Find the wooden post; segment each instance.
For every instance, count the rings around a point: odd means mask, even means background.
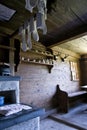
[[[14,50],[10,49],[9,52],[9,57],[10,69],[11,75],[14,76]],[[10,47],[13,47],[14,49],[14,39],[10,39]]]

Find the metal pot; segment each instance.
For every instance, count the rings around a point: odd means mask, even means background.
[[[10,74],[10,70],[9,66],[5,65],[0,65],[0,75],[3,76],[9,76]]]

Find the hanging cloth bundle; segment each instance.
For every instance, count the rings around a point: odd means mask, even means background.
[[[31,17],[30,20],[30,31],[32,34],[34,40],[37,41],[39,40],[39,37],[36,25],[36,20],[34,20],[34,17]]]
[[[44,14],[47,9],[46,7],[47,3],[47,1],[45,0],[39,0],[37,5],[38,11],[39,13]]]
[[[39,29],[43,30],[43,34],[46,34],[47,32],[47,27],[46,26],[44,14],[38,13],[37,13],[36,17],[37,25],[37,29]]]
[[[21,35],[22,43],[21,47],[23,51],[27,51],[26,36],[26,31],[23,27],[22,25],[19,29],[19,35]]]
[[[26,3],[25,8],[31,12],[32,13],[34,6],[35,8],[38,3],[38,0],[25,0]]]
[[[31,38],[30,25],[28,22],[27,29],[27,44],[30,50],[31,48],[32,50],[32,45]]]
[[[27,51],[28,47],[30,49],[32,49],[31,34],[32,34],[33,39],[36,41],[40,40],[39,39],[39,37],[37,29],[39,29],[43,30],[43,34],[46,34],[47,33],[47,29],[45,21],[47,18],[47,10],[46,6],[47,2],[46,0],[25,0],[26,3],[25,8],[31,12],[32,13],[34,7],[37,7],[38,11],[36,14],[36,19],[35,21],[33,16],[32,18],[31,16],[30,21],[25,22],[24,27],[23,26],[19,28],[19,34],[21,35],[22,43],[21,47],[23,51]]]
[[[38,13],[36,14],[37,28],[38,29],[42,29],[43,30],[43,34],[46,34],[47,33],[47,29],[45,21],[47,18],[47,11],[46,4],[47,4],[46,0],[39,0],[37,7],[38,9]]]
[[[36,19],[34,22],[34,29],[32,33],[33,37],[34,40],[37,41],[39,40],[39,37],[36,26]]]

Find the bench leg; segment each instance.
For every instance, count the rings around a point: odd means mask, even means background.
[[[59,111],[65,113],[69,112],[68,111],[68,98],[66,93],[62,93],[62,95],[59,95],[59,99],[58,97],[59,101]]]

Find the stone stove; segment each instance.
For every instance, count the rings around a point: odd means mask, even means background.
[[[20,98],[19,93],[19,83],[20,77],[18,76],[13,76],[15,77],[9,76],[0,76],[0,96],[4,96],[5,98],[5,104],[18,103],[20,103],[20,99],[19,96]]]
[[[5,117],[6,116],[1,116],[0,119],[0,130],[16,130],[14,129],[23,130],[30,130],[28,129],[35,130],[40,130],[40,116],[41,116],[45,114],[45,110],[41,108],[42,109],[33,108],[30,110],[22,111],[18,113]],[[6,96],[5,97],[5,102],[7,105],[10,101],[10,105],[12,103],[20,103],[19,87],[19,83],[20,77],[18,76],[0,76],[0,95]]]

